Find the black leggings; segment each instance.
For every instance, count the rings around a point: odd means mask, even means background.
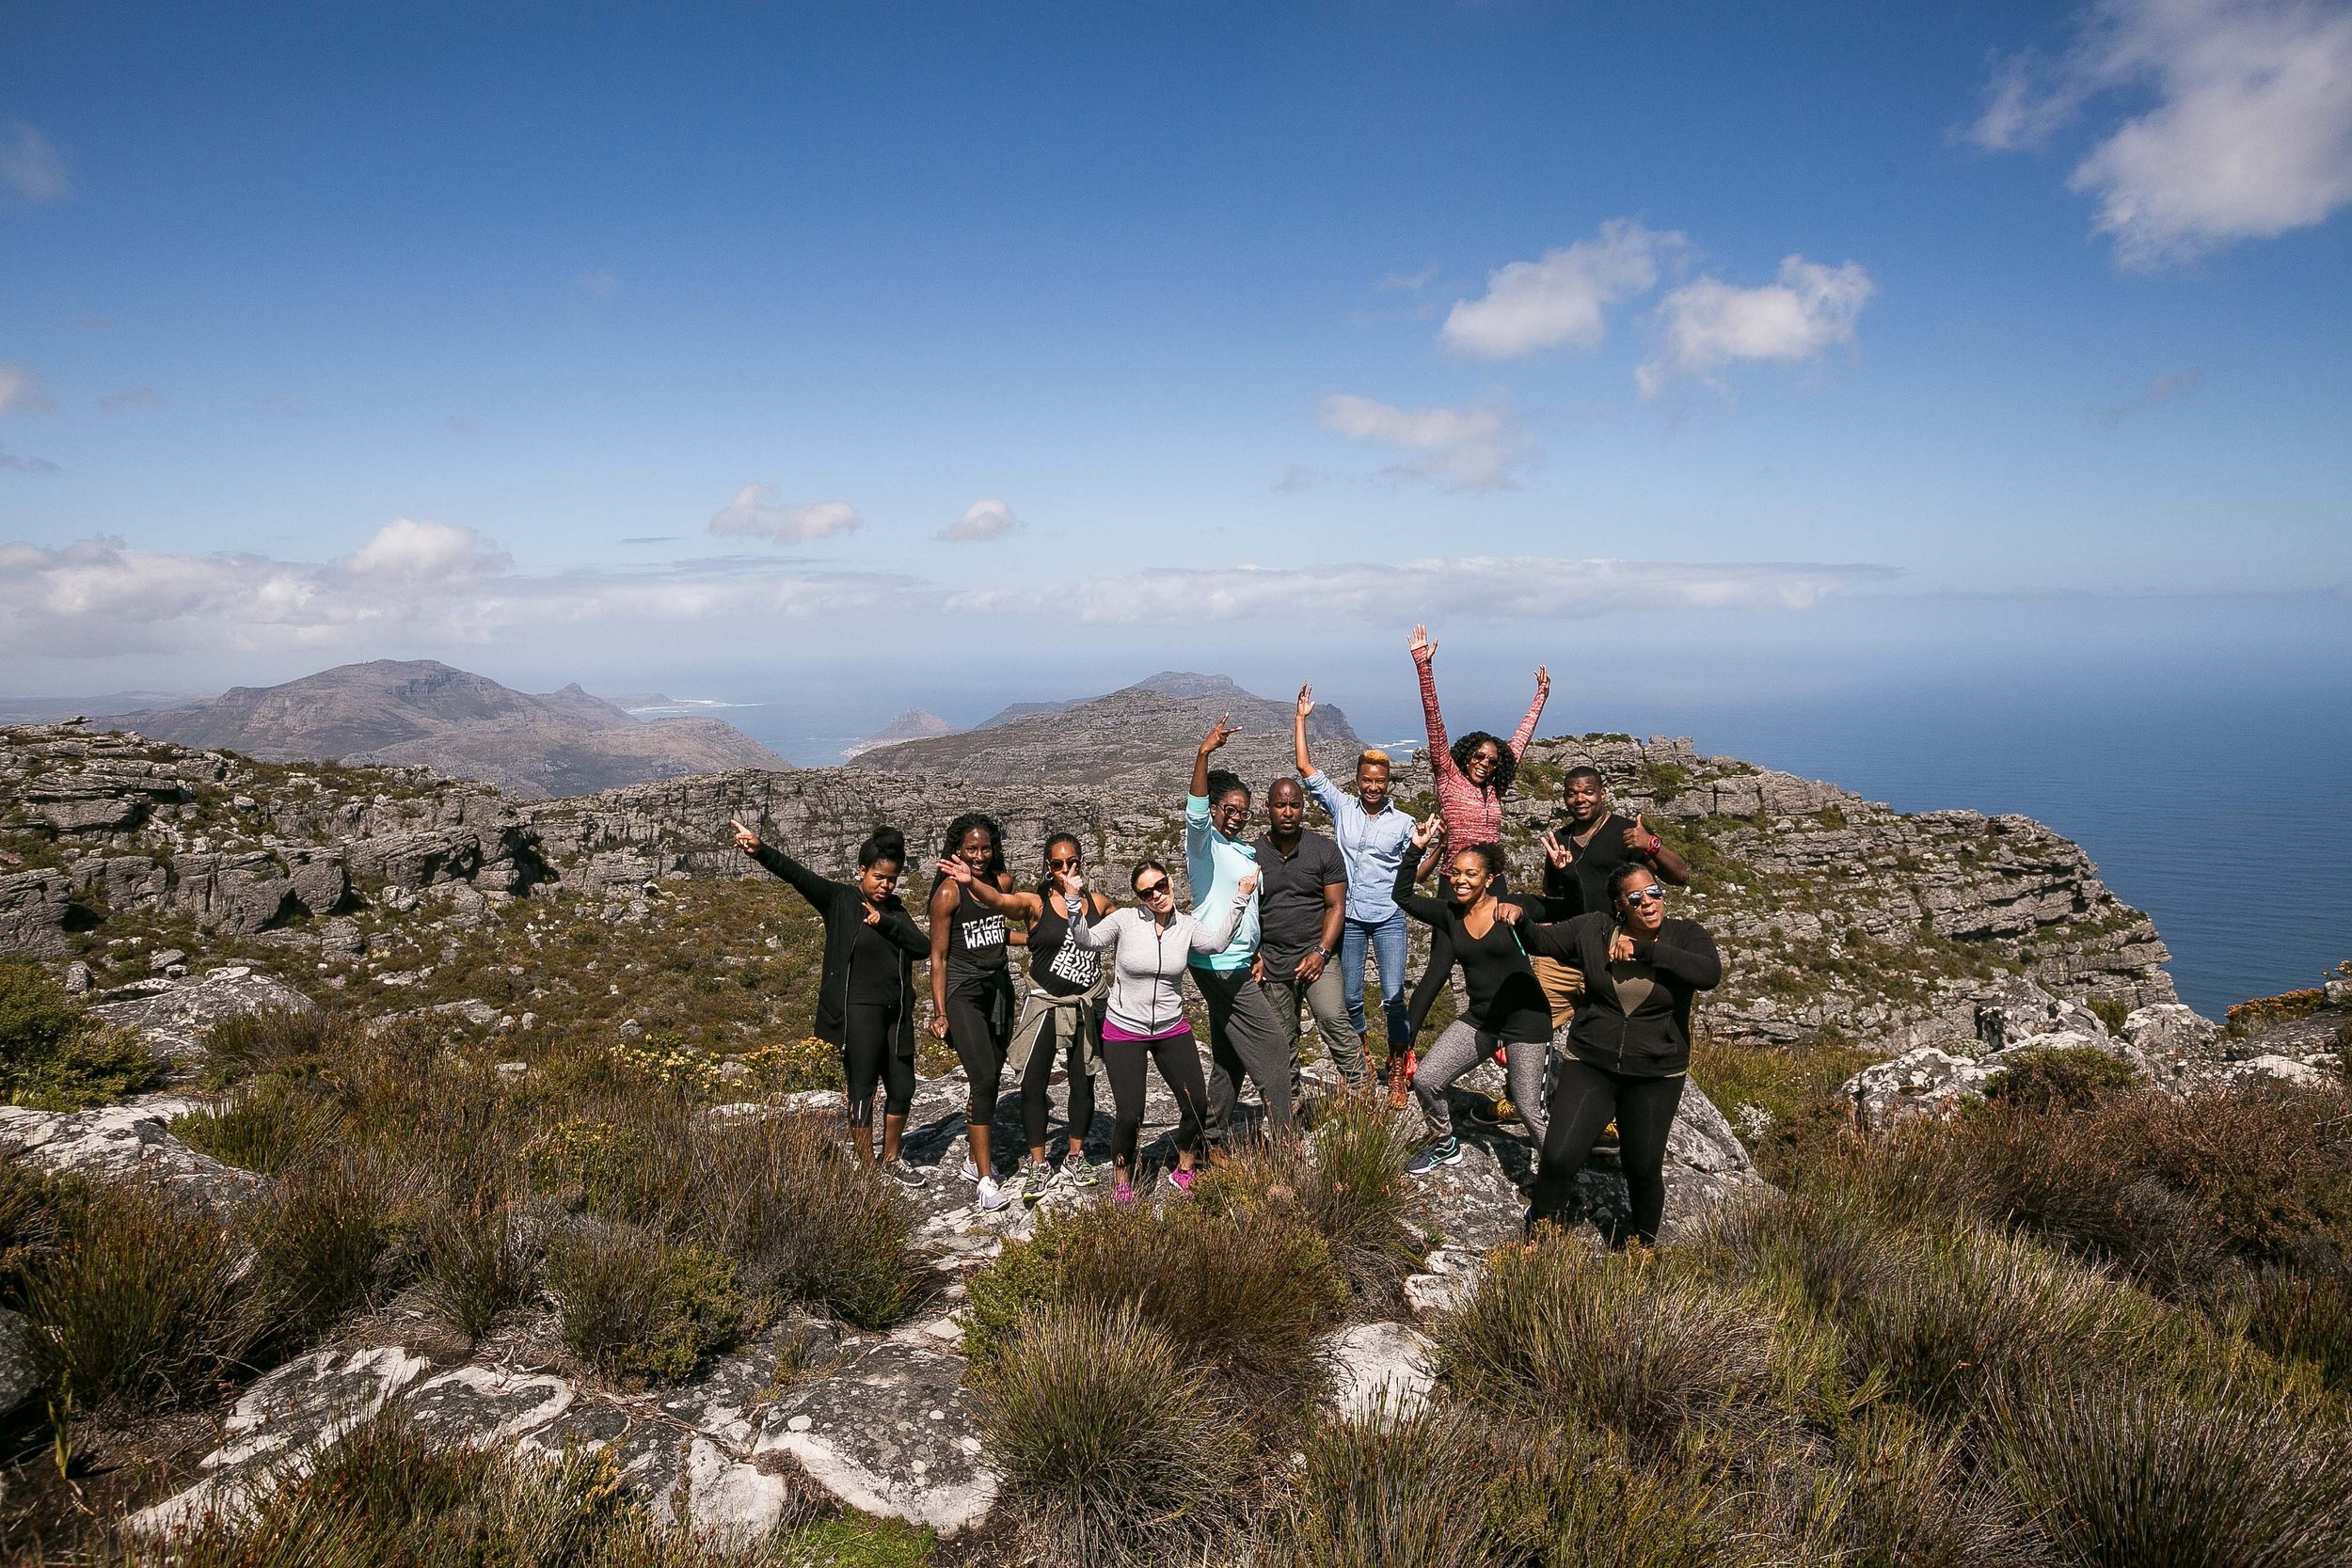
[[[1104,1040],[1103,1051],[1115,1102],[1114,1165],[1123,1170],[1132,1166],[1145,1109],[1144,1064],[1148,1055],[1177,1101],[1181,1121],[1176,1143],[1180,1150],[1195,1149],[1204,1135],[1206,1090],[1194,1037],[1189,1028],[1153,1041]]]
[[[1055,1064],[1057,1022],[1068,1016],[1057,1010],[1044,1018],[1021,1083],[1023,1114],[1028,1145],[1033,1148],[1043,1146],[1048,1134],[1050,1076]],[[1086,1068],[1087,1043],[1085,1028],[1072,1029],[1062,1046],[1067,1067],[1067,1119],[1069,1138],[1082,1141],[1090,1127],[1095,1109],[1095,1088],[1092,1074]]]
[[[1578,1174],[1612,1117],[1618,1126],[1621,1166],[1629,1196],[1629,1229],[1645,1243],[1654,1243],[1663,1213],[1664,1189],[1662,1171],[1666,1144],[1687,1077],[1638,1077],[1611,1072],[1567,1055],[1556,1062],[1549,1103],[1549,1123],[1529,1215],[1530,1227],[1541,1223],[1564,1224],[1575,1197]]]
[[[949,1039],[970,1085],[966,1125],[989,1128],[993,1122],[1007,1043],[1009,984],[1004,970],[951,972],[946,978],[946,996]]]
[[[878,1080],[884,1085],[886,1114],[901,1117],[909,1111],[917,1083],[913,1053],[900,1051],[901,1006],[896,1002],[885,1004],[849,1004],[842,1053],[851,1124],[870,1127],[873,1117],[873,1101]]]

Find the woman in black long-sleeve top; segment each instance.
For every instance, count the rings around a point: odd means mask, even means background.
[[[1412,1088],[1435,1140],[1408,1163],[1407,1170],[1420,1175],[1462,1159],[1445,1094],[1454,1080],[1498,1052],[1505,1051],[1510,1089],[1540,1143],[1545,1130],[1541,1101],[1544,1064],[1550,1030],[1549,1005],[1512,926],[1525,916],[1533,926],[1534,909],[1496,892],[1503,869],[1500,848],[1491,844],[1455,846],[1445,872],[1450,899],[1423,896],[1414,890],[1415,862],[1441,821],[1433,815],[1415,832],[1414,852],[1402,858],[1391,894],[1407,915],[1432,927],[1431,961],[1411,1000],[1410,1020],[1415,1035],[1454,966],[1461,970],[1469,1007],[1421,1057]]]
[[[1555,925],[1520,924],[1528,948],[1580,969],[1585,983],[1550,1092],[1541,1161],[1528,1227],[1564,1224],[1581,1169],[1609,1121],[1615,1119],[1630,1206],[1629,1230],[1645,1243],[1654,1243],[1663,1212],[1665,1146],[1688,1072],[1692,998],[1721,982],[1722,963],[1711,936],[1693,921],[1665,917],[1663,887],[1649,865],[1636,862],[1620,867],[1609,881],[1613,911],[1593,911]]]
[[[900,1141],[915,1086],[913,961],[930,956],[930,939],[914,925],[895,893],[906,855],[904,837],[896,828],[879,828],[860,846],[856,884],[825,879],[734,821],[737,846],[772,874],[789,882],[820,915],[825,935],[813,1034],[842,1049],[852,1144],[869,1163],[875,1157],[870,1136],[877,1082],[886,1096],[881,1158],[887,1172],[906,1186],[921,1185],[925,1178],[900,1156]]]

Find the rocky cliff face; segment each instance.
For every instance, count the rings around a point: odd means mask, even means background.
[[[1009,861],[1025,877],[1050,830],[1080,833],[1096,866],[1116,880],[1136,856],[1159,854],[1182,876],[1179,794],[1161,776],[1190,756],[1187,700],[1121,694],[1107,703],[1119,739],[1057,773],[1043,735],[1023,739],[1024,763],[974,779],[897,768],[739,769],[530,803],[414,770],[277,767],[62,725],[0,729],[0,821],[15,832],[15,865],[0,865],[0,949],[62,958],[72,930],[119,910],[167,914],[206,933],[242,937],[332,914],[354,899],[392,906],[435,884],[459,883],[500,897],[532,890],[624,890],[663,875],[743,876],[747,866],[728,843],[728,819],[741,819],[825,870],[847,871],[858,843],[879,823],[899,826],[914,847],[916,882],[948,819],[970,808],[991,812],[1006,828]],[[1715,932],[1730,962],[1727,981],[1704,1006],[1702,1024],[1722,1038],[1776,1044],[1829,1036],[1889,1051],[1973,1034],[1976,1006],[2012,978],[2026,977],[2069,1001],[2130,1008],[2176,1001],[2153,923],[2113,897],[2080,847],[2028,818],[1947,811],[1907,816],[1828,784],[1697,753],[1688,740],[1585,736],[1540,740],[1529,751],[1506,820],[1506,847],[1523,884],[1540,873],[1535,836],[1555,818],[1559,778],[1579,762],[1600,768],[1621,810],[1639,811],[1692,861],[1697,875],[1685,908]],[[1104,784],[1086,776],[1107,754],[1128,782]],[[1353,751],[1351,734],[1320,741],[1335,759]],[[1143,736],[1156,723],[1157,752],[1146,755]]]

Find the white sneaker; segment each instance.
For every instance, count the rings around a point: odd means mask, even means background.
[[[967,1182],[977,1182],[981,1178],[972,1158],[967,1154],[962,1164],[961,1173],[961,1179]]]
[[[976,1203],[980,1212],[993,1212],[1007,1207],[1012,1200],[1013,1194],[1008,1190],[1008,1185],[1020,1183],[1021,1179],[1017,1176],[1011,1179],[1011,1183],[1000,1183],[993,1177],[982,1178],[977,1182]]]

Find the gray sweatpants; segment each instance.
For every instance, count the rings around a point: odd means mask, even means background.
[[[1345,1083],[1352,1088],[1360,1088],[1368,1082],[1369,1072],[1360,1040],[1350,1023],[1343,985],[1337,961],[1327,963],[1314,983],[1302,986],[1294,978],[1263,980],[1260,987],[1274,1013],[1278,1030],[1290,1055],[1294,1098],[1303,1091],[1300,1011],[1302,1002],[1313,1014],[1317,1034]]]
[[[1412,1087],[1422,1114],[1435,1135],[1441,1138],[1453,1135],[1453,1124],[1445,1092],[1458,1078],[1493,1054],[1502,1044],[1498,1035],[1478,1030],[1467,1021],[1455,1021],[1421,1057]],[[1506,1072],[1509,1095],[1540,1148],[1548,1115],[1544,1102],[1548,1041],[1510,1044]]]
[[[1211,1140],[1222,1140],[1229,1132],[1244,1073],[1257,1085],[1265,1108],[1267,1131],[1278,1133],[1289,1132],[1292,1120],[1290,1050],[1280,1031],[1275,1009],[1248,969],[1220,971],[1193,966],[1188,969],[1205,1002],[1210,1022],[1211,1070],[1208,1081],[1209,1117],[1207,1131]]]

